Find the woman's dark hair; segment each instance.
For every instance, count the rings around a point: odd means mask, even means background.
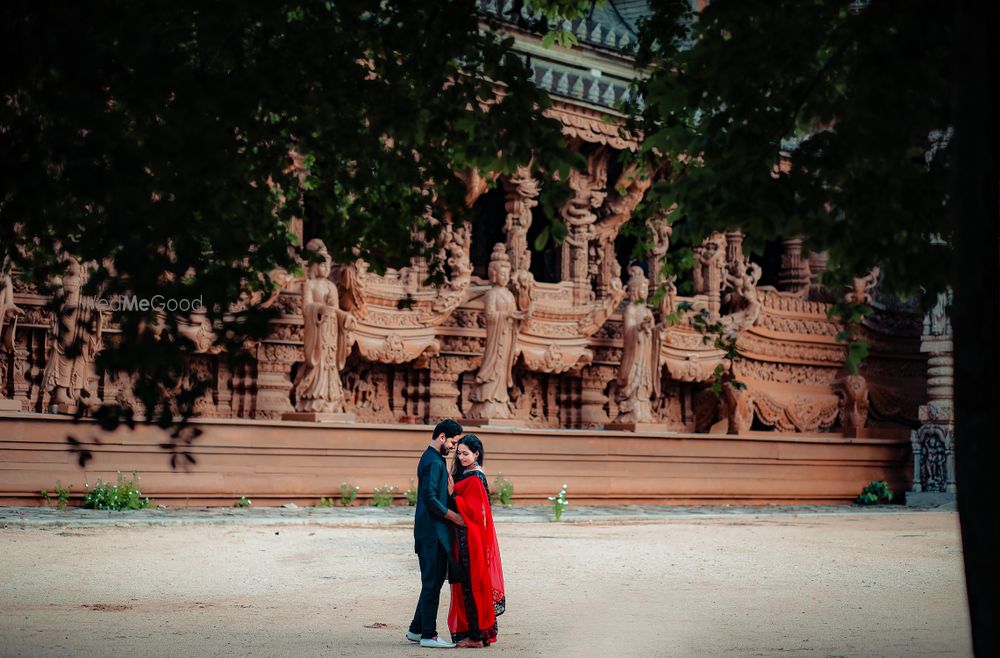
[[[453,467],[453,477],[457,480],[459,476],[463,474],[464,468],[457,456],[457,450],[458,446],[464,445],[473,453],[478,453],[477,463],[482,467],[484,463],[484,449],[481,441],[475,434],[468,434],[459,440],[456,449],[456,454]]]

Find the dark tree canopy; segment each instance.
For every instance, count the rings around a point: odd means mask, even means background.
[[[202,3],[198,2],[4,3],[0,10],[0,47],[5,67],[0,94],[0,177],[0,254],[21,280],[45,290],[51,277],[66,268],[61,259],[68,253],[89,266],[88,293],[201,300],[234,356],[246,337],[260,336],[268,314],[252,309],[232,313],[232,304],[273,287],[267,273],[297,268],[293,218],[303,218],[309,237],[323,237],[335,258],[348,259],[356,252],[378,266],[401,265],[421,247],[412,230],[428,227],[428,210],[461,216],[466,187],[455,173],[470,169],[505,172],[532,159],[544,171],[567,170],[575,161],[564,145],[558,122],[541,116],[548,98],[531,84],[530,70],[511,50],[512,42],[487,29],[472,0],[425,3],[353,1],[341,2]],[[131,313],[113,316],[122,331],[101,353],[102,366],[140,372],[147,407],[177,381],[188,346],[175,330],[182,313]],[[158,340],[142,329],[156,323],[166,327]],[[543,203],[559,193],[558,186],[548,185]]]
[[[876,263],[883,269],[883,288],[899,293],[938,292],[945,287],[949,273],[951,229],[946,208],[949,177],[954,7],[949,3],[892,1],[813,1],[716,0],[697,12],[687,0],[654,2],[655,12],[644,22],[637,55],[648,76],[638,84],[645,104],[633,109],[646,156],[657,166],[669,162],[670,176],[651,191],[647,207],[677,207],[673,214],[676,239],[698,243],[709,231],[743,228],[749,249],[762,250],[764,240],[805,235],[807,248],[830,251],[832,280],[863,274]]]

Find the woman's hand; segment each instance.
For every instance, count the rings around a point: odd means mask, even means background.
[[[448,475],[448,491],[449,495],[453,495],[455,486],[453,477],[450,472]]]

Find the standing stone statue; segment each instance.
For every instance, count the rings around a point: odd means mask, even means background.
[[[516,355],[516,340],[519,321],[529,319],[532,311],[530,307],[524,311],[518,310],[514,295],[507,287],[511,277],[511,269],[505,246],[498,242],[494,248],[488,270],[489,277],[492,287],[484,294],[484,313],[486,324],[486,343],[482,364],[476,376],[470,399],[473,403],[468,416],[474,419],[507,419],[512,417],[509,390],[513,385],[512,368]]]
[[[100,347],[102,319],[99,311],[89,307],[82,291],[87,279],[85,271],[78,259],[70,256],[68,260],[67,274],[55,283],[61,286],[59,307],[54,324],[54,334],[43,379],[44,390],[50,395],[50,403],[58,412],[73,413],[77,405],[89,398],[90,402],[96,402],[95,391],[90,390],[94,359]]]
[[[9,359],[13,358],[14,349],[14,341],[18,316],[23,314],[23,310],[14,303],[13,290],[13,283],[6,263],[0,273],[0,384],[4,385],[0,390],[0,410],[9,411],[20,410],[21,405],[19,401],[6,399],[2,388],[6,388]]]
[[[310,262],[302,289],[304,325],[304,362],[296,377],[295,386],[297,412],[328,413],[339,413],[343,411],[343,398],[340,374],[349,352],[348,330],[354,326],[354,318],[339,307],[337,286],[328,278],[331,271],[331,258],[322,240],[314,239],[307,244],[306,249],[310,256]]]
[[[629,301],[623,313],[623,353],[617,381],[619,387],[617,396],[620,415],[615,420],[616,424],[650,423],[654,421],[650,399],[659,396],[660,384],[660,332],[655,322],[653,313],[646,303],[648,295],[648,282],[641,267],[633,266],[629,268],[630,277],[627,287]]]
[[[4,267],[0,274],[0,338],[0,349],[12,352],[14,345],[14,335],[16,328],[17,317],[23,314],[23,310],[15,304],[13,294],[14,288],[8,267]]]

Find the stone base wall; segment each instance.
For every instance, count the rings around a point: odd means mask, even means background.
[[[154,427],[103,433],[95,423],[51,415],[0,412],[0,505],[41,505],[39,490],[71,485],[74,503],[83,497],[85,482],[114,481],[118,472],[139,471],[142,493],[165,505],[231,505],[245,495],[257,505],[314,504],[322,497],[339,498],[342,481],[360,486],[359,502],[366,505],[375,486],[394,485],[402,493],[414,477],[417,458],[430,439],[431,426],[204,419],[194,423],[203,433],[189,448],[197,463],[178,458],[178,469],[171,469],[169,453],[160,447],[169,437]],[[569,430],[494,429],[485,427],[471,429],[485,442],[487,471],[492,484],[500,473],[515,485],[515,504],[543,504],[566,482],[571,502],[578,504],[758,504],[849,503],[872,480],[885,480],[899,494],[909,488],[912,460],[908,437],[890,433],[852,439],[836,434],[811,435],[752,432],[741,435]],[[71,436],[94,455],[82,470],[66,439]]]

